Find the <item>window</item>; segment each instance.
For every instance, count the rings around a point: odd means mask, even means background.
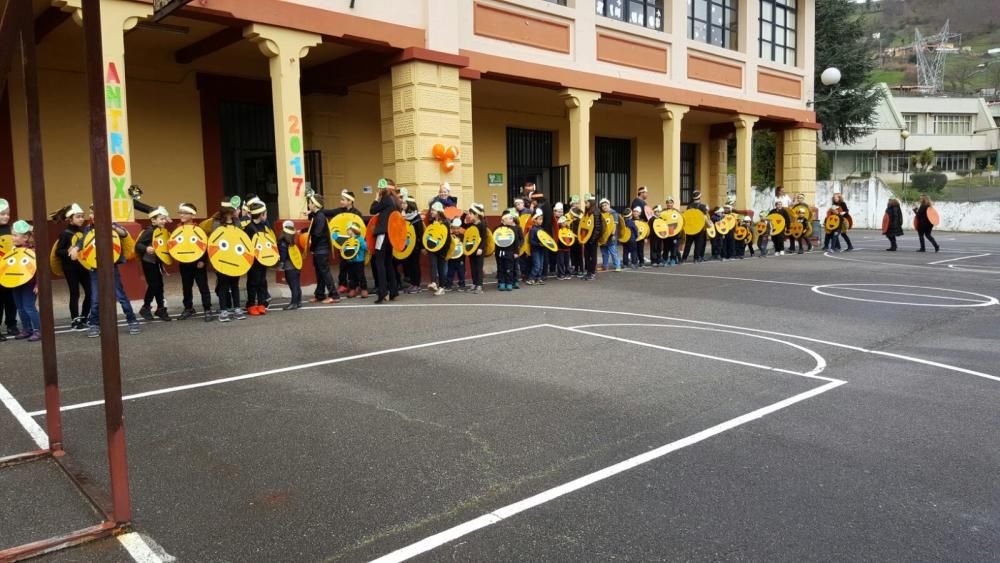
[[[613,208],[621,210],[628,209],[631,180],[630,176],[631,162],[631,141],[626,139],[595,137],[595,190],[597,199],[608,198]]]
[[[902,154],[892,154],[887,159],[887,171],[891,173],[900,173],[908,170],[910,156]]]
[[[737,0],[688,0],[688,38],[693,40],[731,49],[737,49],[736,32],[738,22],[737,5]]]
[[[796,41],[797,21],[797,0],[760,0],[760,58],[783,64],[792,65],[797,64],[797,45]]]
[[[663,0],[596,0],[596,10],[597,14],[653,29],[662,31],[664,23],[663,18]]]
[[[968,153],[937,153],[935,160],[935,167],[942,171],[956,172],[959,171],[966,171],[970,169],[970,161]]]
[[[934,127],[934,134],[941,135],[956,135],[969,134],[971,131],[971,120],[969,115],[952,115],[946,114],[944,115],[933,115]]]
[[[878,171],[876,159],[873,154],[865,153],[855,155],[855,172],[865,173],[876,172]]]
[[[914,134],[917,133],[917,114],[904,114],[902,115],[904,122],[904,129]]]
[[[680,172],[681,194],[681,199],[680,204],[686,206],[691,204],[692,194],[695,188],[696,161],[698,145],[691,143],[681,143],[681,149]]]

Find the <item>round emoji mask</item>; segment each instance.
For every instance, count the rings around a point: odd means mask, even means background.
[[[254,260],[251,241],[245,232],[231,225],[227,225],[218,228],[213,232],[208,241],[207,253],[214,269],[219,273],[233,277],[239,277],[247,273]]]
[[[192,263],[200,259],[204,256],[207,246],[207,236],[205,232],[201,227],[194,225],[182,225],[173,231],[167,244],[168,251],[171,257],[181,263]]]
[[[254,235],[251,243],[256,261],[266,267],[271,267],[276,265],[280,259],[276,237],[269,228]]]
[[[30,281],[34,277],[37,267],[35,255],[33,250],[26,248],[15,248],[0,260],[0,286],[7,288],[16,288]]]
[[[84,236],[82,248],[79,254],[78,260],[87,270],[95,270],[97,267],[97,255],[95,241],[96,230],[92,229]],[[122,250],[121,240],[117,232],[113,229],[111,233],[112,237],[113,259],[116,264],[119,261]]]
[[[163,228],[155,228],[153,235],[152,244],[155,254],[165,266],[169,266],[173,264],[173,259],[169,251],[170,232]]]

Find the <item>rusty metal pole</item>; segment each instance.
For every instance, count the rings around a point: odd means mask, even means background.
[[[37,70],[37,59],[32,12],[27,4],[21,4],[21,44],[23,81],[25,90],[27,118],[29,165],[30,170],[34,228],[36,244],[36,256],[45,256],[51,245],[47,224],[45,185],[40,124]],[[36,274],[42,341],[42,356],[45,392],[46,424],[50,452],[59,455],[63,449],[63,442],[58,372],[54,324],[51,270],[46,267],[38,267]]]
[[[128,483],[128,470],[123,412],[120,362],[117,326],[117,307],[111,229],[112,222],[105,95],[104,70],[100,0],[82,0],[87,85],[90,123],[90,158],[92,193],[94,202],[98,282],[97,298],[101,333],[101,350],[106,424],[113,513],[112,517],[119,526],[131,521],[131,507]]]

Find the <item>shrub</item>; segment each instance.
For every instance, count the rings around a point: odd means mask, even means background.
[[[944,173],[934,172],[916,172],[910,175],[912,182],[913,189],[922,192],[929,192],[938,193],[944,188],[947,183],[947,177]]]

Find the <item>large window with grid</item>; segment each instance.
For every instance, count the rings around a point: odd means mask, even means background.
[[[760,27],[759,54],[760,58],[783,64],[792,65],[797,64],[797,0],[760,0],[760,16],[759,21]]]
[[[910,156],[906,154],[894,154],[887,157],[886,168],[889,173],[900,173],[908,170],[909,168]]]
[[[688,0],[688,38],[726,48],[737,49],[738,4],[737,0]]]
[[[628,22],[637,25],[661,31],[664,25],[663,10],[664,0],[596,0],[596,12],[600,15]]]
[[[967,115],[943,114],[945,115],[933,115],[934,129],[934,134],[941,135],[956,135],[969,134],[971,131],[971,116]]]
[[[957,172],[970,170],[970,159],[968,153],[937,153],[935,160],[935,167],[942,171]]]
[[[909,113],[911,114],[902,114],[903,119],[904,123],[904,129],[914,134],[918,132],[917,129],[917,114]]]
[[[864,173],[878,172],[877,161],[874,154],[870,153],[855,154],[855,172]]]

